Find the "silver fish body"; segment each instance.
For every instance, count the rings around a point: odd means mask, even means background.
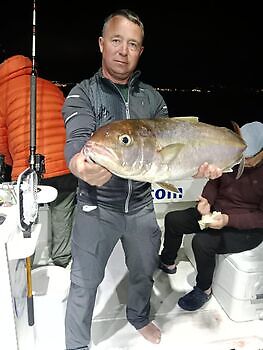
[[[98,129],[86,143],[83,150],[87,156],[113,173],[123,178],[154,183],[169,183],[176,180],[189,178],[196,174],[200,165],[206,162],[213,164],[225,171],[229,171],[233,166],[241,162],[246,145],[242,138],[236,133],[229,129],[208,124],[174,117],[175,118],[145,119],[132,119],[112,122]]]

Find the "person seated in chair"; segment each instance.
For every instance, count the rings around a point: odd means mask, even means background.
[[[237,253],[252,249],[258,246],[263,240],[263,136],[263,124],[255,121],[244,125],[240,129],[241,135],[248,145],[244,153],[245,159],[245,166],[244,171],[240,178],[236,179],[238,165],[233,168],[233,172],[225,173],[220,177],[214,180],[209,180],[205,186],[196,207],[178,211],[169,212],[165,218],[165,227],[163,248],[160,257],[159,268],[169,274],[176,273],[175,261],[184,234],[196,233],[192,241],[192,246],[196,263],[197,274],[196,279],[196,284],[191,291],[179,299],[178,304],[181,308],[190,311],[196,310],[203,306],[211,297],[212,293],[211,287],[215,268],[217,254]],[[210,223],[205,224],[205,228],[201,225],[203,216],[210,218],[213,212],[215,212]]]

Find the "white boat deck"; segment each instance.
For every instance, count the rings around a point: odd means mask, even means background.
[[[195,312],[188,312],[181,309],[177,304],[178,298],[193,288],[195,277],[195,270],[184,254],[183,248],[180,250],[178,268],[176,275],[168,275],[158,269],[154,275],[155,282],[151,300],[152,306],[152,316],[155,322],[162,330],[161,344],[152,344],[144,339],[127,321],[125,316],[127,277],[125,266],[121,256],[121,246],[117,245],[110,259],[106,272],[105,278],[98,291],[97,301],[94,313],[91,350],[165,350],[169,349],[182,350],[196,349],[209,350],[263,350],[262,324],[261,320],[242,322],[232,321],[223,310],[214,297],[201,309]],[[35,325],[21,335],[19,350],[64,350],[64,310],[60,299],[51,294],[49,298],[40,296],[34,298],[35,308]],[[32,338],[32,328],[34,334]]]
[[[168,275],[160,270],[156,271],[154,277],[155,281],[151,301],[151,306],[152,317],[162,331],[161,344],[152,344],[147,341],[127,322],[125,314],[127,287],[127,272],[121,245],[117,243],[106,269],[105,277],[98,290],[92,329],[92,339],[91,350],[149,350],[153,349],[166,350],[170,349],[179,350],[199,349],[206,350],[263,350],[263,320],[256,319],[252,321],[238,322],[231,320],[214,297],[201,309],[195,312],[187,312],[177,307],[177,302],[180,297],[192,289],[195,281],[195,269],[186,256],[183,247],[179,251],[177,270],[176,275]],[[52,266],[48,268],[44,267],[37,268],[32,271],[33,279],[35,322],[33,326],[28,326],[26,306],[26,283],[24,266],[21,257],[8,261],[7,257],[10,252],[15,251],[11,241],[6,247],[7,238],[0,240],[0,247],[1,275],[2,285],[0,294],[2,298],[0,318],[0,325],[3,349],[14,350],[65,350],[64,331],[64,320],[66,303],[69,284],[69,268],[65,269]],[[37,245],[45,252],[45,247],[47,235],[47,218],[42,221],[42,230]],[[157,209],[157,218],[160,222],[161,228],[164,214],[174,203],[166,202]],[[177,203],[177,208],[188,207],[189,203]],[[46,276],[40,275],[39,281],[37,277],[42,268],[46,271]],[[1,239],[6,233],[6,229],[1,225]],[[17,235],[10,222],[9,229]],[[11,275],[11,288],[9,281]],[[13,307],[16,302],[17,308]],[[45,210],[42,215],[46,215]],[[13,224],[15,228],[15,219]]]
[[[239,322],[232,321],[223,310],[214,297],[201,309],[195,312],[186,312],[177,305],[178,298],[192,289],[195,279],[195,269],[185,255],[182,247],[178,259],[178,269],[176,275],[168,275],[158,269],[153,277],[155,281],[151,301],[152,317],[162,331],[161,343],[156,345],[148,342],[127,322],[125,312],[127,285],[127,273],[120,244],[118,243],[109,261],[104,280],[99,288],[97,298],[92,329],[92,339],[91,350],[149,350],[154,349],[165,350],[169,349],[182,350],[188,349],[217,350],[263,350],[262,320]],[[48,287],[47,295],[42,295],[41,287],[46,291],[45,282],[38,284],[39,295],[34,295],[35,317],[35,325],[30,327],[27,324],[26,311],[18,323],[19,350],[64,350],[64,326],[65,296],[68,290],[63,291],[63,284],[67,288],[70,282],[65,283],[64,269],[62,269],[56,279],[46,279],[54,286]],[[17,349],[8,347],[8,350]]]
[[[155,323],[162,329],[162,339],[160,344],[156,345],[148,342],[127,322],[125,315],[127,276],[121,252],[121,246],[117,245],[110,259],[104,280],[99,288],[92,329],[92,339],[91,350],[149,350],[154,349],[164,350],[171,349],[182,350],[186,349],[223,350],[263,350],[262,321],[258,320],[243,322],[233,322],[223,310],[214,297],[201,309],[195,312],[188,312],[181,309],[177,304],[178,298],[190,290],[194,284],[195,276],[195,270],[184,254],[183,248],[180,250],[178,268],[176,275],[168,275],[158,269],[154,275],[155,282],[152,297],[152,315]],[[52,302],[49,306],[42,304],[41,323],[42,330],[38,332],[37,347],[31,350],[58,349],[63,350],[63,335],[64,329],[62,324],[63,320],[61,309]],[[49,314],[57,308],[58,313]],[[35,298],[35,303],[42,303]],[[40,326],[36,323],[36,329]]]
[[[158,269],[155,274],[155,282],[152,297],[152,315],[156,323],[162,329],[162,339],[160,344],[156,345],[148,342],[128,323],[125,317],[126,277],[120,280],[115,290],[110,287],[103,289],[109,291],[106,302],[102,303],[103,295],[99,293],[92,330],[93,345],[92,349],[101,350],[146,350],[154,349],[164,350],[171,349],[182,350],[187,349],[236,350],[240,349],[251,350],[263,350],[262,321],[258,320],[245,322],[237,322],[231,321],[214,297],[201,309],[195,312],[188,312],[181,309],[177,304],[178,298],[192,289],[195,279],[195,270],[181,249],[179,257],[178,269],[176,275],[168,275]],[[106,276],[106,280],[103,282],[105,287],[110,278]],[[115,303],[118,295],[119,301]]]

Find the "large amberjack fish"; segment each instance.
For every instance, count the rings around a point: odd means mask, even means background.
[[[144,119],[132,119],[112,122],[98,129],[85,144],[83,151],[90,159],[106,168],[111,172],[123,178],[154,183],[171,190],[177,190],[171,183],[175,180],[186,179],[192,177],[198,172],[198,168],[205,162],[216,165],[225,172],[230,171],[233,166],[240,163],[238,177],[243,172],[243,155],[246,145],[241,136],[229,129],[199,122],[197,118],[175,117],[174,118]]]

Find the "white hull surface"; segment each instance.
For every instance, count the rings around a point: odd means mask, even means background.
[[[121,245],[117,243],[106,269],[105,277],[98,291],[93,321],[91,350],[146,350],[154,349],[164,350],[171,349],[182,350],[186,349],[223,350],[258,350],[263,349],[262,320],[258,319],[240,322],[232,321],[214,296],[201,310],[194,312],[186,312],[177,306],[178,298],[192,289],[195,279],[195,269],[182,247],[179,253],[178,262],[178,272],[174,275],[167,275],[160,270],[156,271],[154,278],[155,282],[152,297],[152,316],[162,330],[162,339],[160,345],[154,345],[146,341],[126,320],[125,311],[127,293],[127,272]],[[25,290],[26,292],[26,279],[23,258],[9,260],[6,254],[6,242],[0,239],[1,287],[1,308],[0,319],[1,341],[5,349],[12,350],[64,350],[64,319],[69,282],[69,268],[65,269],[52,266],[39,266],[48,263],[48,244],[49,230],[48,216],[46,212],[41,217],[41,229],[36,246],[38,264],[32,272],[33,280],[35,319],[35,326],[28,326]],[[153,193],[158,221],[162,229],[164,215],[167,211],[192,206],[195,199],[202,189],[204,182],[197,180],[190,182],[181,182],[178,186],[181,190],[181,196],[172,194],[156,188]],[[1,224],[0,231],[2,236]]]

